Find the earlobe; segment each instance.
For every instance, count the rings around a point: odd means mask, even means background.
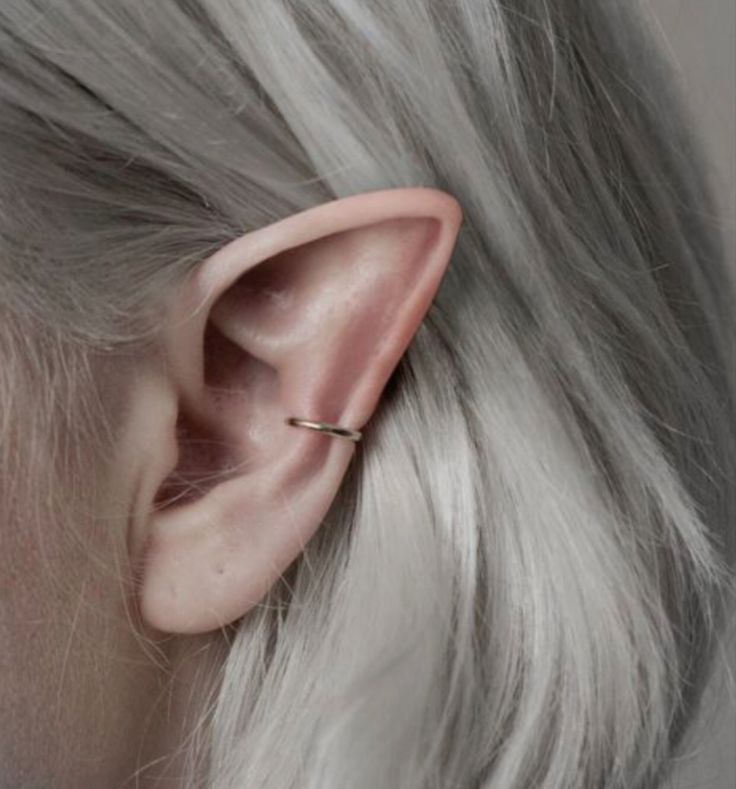
[[[321,421],[363,431],[385,386],[431,304],[450,259],[461,220],[458,202],[438,190],[417,188],[365,193],[313,208],[237,239],[211,257],[171,300],[163,335],[172,384],[179,393],[180,421],[196,426],[196,443],[179,449],[187,467],[174,469],[173,477],[210,479],[198,492],[154,507],[143,525],[145,552],[139,596],[142,616],[151,627],[168,632],[203,632],[230,623],[256,605],[314,534],[336,494],[357,443],[287,423],[288,416]]]

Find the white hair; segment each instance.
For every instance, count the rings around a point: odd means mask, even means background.
[[[457,196],[466,217],[449,270],[426,319],[393,376],[333,506],[315,538],[266,600],[235,625],[221,678],[190,744],[191,767],[205,763],[211,789],[553,789],[649,789],[665,775],[696,708],[723,621],[722,598],[733,560],[736,388],[727,346],[735,289],[726,267],[703,158],[667,63],[655,49],[637,4],[623,0],[375,0],[3,0],[0,10],[0,277],[9,320],[1,341],[7,346],[53,336],[64,357],[45,344],[43,375],[88,381],[97,362],[155,338],[164,288],[235,236],[327,200],[373,189],[433,185]],[[35,363],[8,350],[17,368]]]

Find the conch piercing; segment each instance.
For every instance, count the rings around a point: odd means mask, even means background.
[[[334,437],[345,438],[356,442],[360,440],[362,436],[361,432],[330,423],[293,417],[289,417],[284,421],[289,425],[308,428],[328,435]]]

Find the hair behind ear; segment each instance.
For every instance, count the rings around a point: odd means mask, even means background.
[[[211,752],[210,782],[217,789],[352,789],[441,787],[650,789],[660,778],[693,711],[722,620],[723,561],[733,559],[735,391],[730,350],[734,288],[709,217],[715,214],[698,147],[635,2],[601,0],[511,4],[496,0],[303,3],[157,0],[138,15],[98,0],[57,0],[41,15],[26,0],[3,0],[0,10],[0,259],[4,292],[16,312],[85,343],[90,370],[100,349],[134,349],[159,328],[161,295],[232,238],[328,200],[380,188],[422,184],[445,189],[462,202],[466,220],[448,276],[397,372],[356,466],[314,541],[281,587],[239,623],[224,670],[225,682],[199,754]],[[63,419],[69,401],[48,404]],[[73,375],[59,350],[59,375]]]

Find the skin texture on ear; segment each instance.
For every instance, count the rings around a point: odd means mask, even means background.
[[[147,382],[131,424],[131,462],[143,464],[132,510],[129,548],[141,570],[139,593],[140,614],[150,627],[169,633],[204,633],[235,621],[257,603],[300,552],[318,528],[338,490],[356,446],[354,442],[286,424],[288,416],[336,423],[359,431],[366,426],[391,375],[430,306],[449,263],[462,219],[459,203],[447,193],[427,188],[406,188],[364,193],[317,206],[236,239],[201,264],[170,298],[162,334],[166,370]],[[182,497],[166,499],[172,480],[197,479],[201,483]]]

